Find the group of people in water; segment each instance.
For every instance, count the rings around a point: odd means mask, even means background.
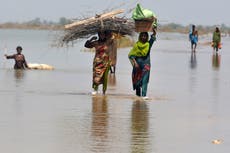
[[[133,67],[132,74],[132,79],[133,89],[136,90],[136,95],[141,97],[144,99],[148,99],[147,94],[147,88],[149,80],[151,64],[150,59],[150,53],[153,43],[156,39],[156,32],[154,28],[149,40],[149,36],[148,32],[141,32],[139,35],[138,41],[136,42],[131,50],[128,55],[128,57]],[[104,95],[106,93],[108,76],[109,71],[110,69],[111,73],[115,73],[115,65],[110,55],[114,47],[115,46],[111,44],[113,44],[115,40],[113,39],[110,31],[101,31],[99,32],[98,33],[98,38],[95,36],[90,39],[86,41],[85,46],[87,48],[95,48],[95,56],[93,62],[93,73],[92,88],[95,90],[91,93],[94,95],[98,93],[98,87],[101,83],[103,86],[102,90]],[[111,66],[113,67],[111,70]]]
[[[113,36],[112,32],[108,30],[103,31],[98,31],[98,37],[94,36],[85,42],[85,48],[95,48],[95,55],[93,61],[93,69],[92,86],[93,90],[92,94],[95,95],[98,93],[99,85],[103,85],[102,90],[103,94],[105,94],[107,89],[108,76],[109,72],[111,73],[115,73],[116,67],[117,49],[117,45],[116,40]],[[137,96],[141,97],[145,100],[148,100],[147,94],[148,84],[150,76],[151,63],[150,58],[151,47],[156,39],[156,29],[154,28],[152,29],[153,33],[149,36],[148,32],[140,32],[137,41],[129,52],[128,57],[133,68],[132,71],[132,80],[133,90],[135,90]],[[8,59],[14,59],[15,61],[14,69],[24,69],[29,68],[24,55],[22,53],[22,47],[18,46],[16,49],[17,53],[12,55],[4,55]],[[198,40],[198,32],[194,24],[191,31],[189,35],[189,39],[191,42],[191,47],[192,53],[196,51]],[[216,53],[220,49],[221,39],[220,29],[217,26],[213,34],[212,45]]]
[[[212,45],[214,51],[218,52],[219,49],[221,49],[221,33],[219,28],[217,27],[216,27],[214,32],[213,33],[211,45]],[[192,25],[192,28],[189,34],[189,40],[191,43],[191,48],[192,52],[196,52],[196,49],[198,41],[198,30],[197,30],[195,25]]]

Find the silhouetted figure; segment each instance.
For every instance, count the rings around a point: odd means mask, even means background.
[[[218,27],[216,27],[215,31],[213,33],[212,42],[212,46],[214,50],[214,51],[218,52],[219,49],[221,49],[221,33]]]
[[[114,75],[116,71],[117,57],[117,41],[115,37],[112,33],[111,31],[108,31],[107,37],[107,41],[109,45],[108,44],[109,49],[107,50],[109,50],[110,64],[110,73],[114,73]]]
[[[29,70],[29,68],[26,61],[25,56],[21,53],[22,51],[22,47],[20,46],[19,45],[16,49],[17,53],[12,55],[6,55],[5,53],[5,57],[8,59],[13,59],[15,60],[14,69],[23,69],[28,68]]]
[[[195,52],[196,50],[197,45],[198,41],[198,31],[196,29],[195,25],[192,25],[192,29],[190,33],[189,34],[189,39],[191,43],[191,48],[192,52]]]

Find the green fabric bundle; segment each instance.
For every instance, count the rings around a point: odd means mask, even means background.
[[[156,14],[150,10],[146,9],[144,9],[144,8],[139,5],[141,4],[137,4],[136,8],[133,10],[132,17],[134,20],[140,20],[148,18],[155,18],[154,23],[153,21],[153,26],[156,27],[157,27],[157,25]]]
[[[136,8],[133,10],[132,17],[134,20],[141,20],[139,19],[149,18],[156,17],[155,13],[150,10],[146,9],[144,9],[144,8],[139,5],[141,4],[137,4]]]
[[[137,41],[134,45],[134,46],[131,50],[128,55],[130,57],[134,56],[137,57],[141,57],[146,56],[149,50],[149,42],[143,43],[139,41]]]

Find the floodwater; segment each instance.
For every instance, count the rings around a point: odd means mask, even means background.
[[[157,42],[153,45],[151,56],[151,76],[148,88],[149,101],[143,101],[135,97],[131,82],[131,66],[127,58],[130,48],[118,49],[118,62],[116,75],[109,75],[109,84],[107,94],[103,95],[91,96],[92,65],[93,53],[84,51],[83,45],[85,40],[77,42],[74,47],[66,48],[54,48],[49,46],[54,38],[52,32],[46,31],[20,30],[0,30],[1,63],[0,74],[0,153],[93,153],[97,152],[104,153],[228,153],[230,149],[230,105],[229,101],[230,79],[230,37],[223,38],[223,46],[218,55],[214,54],[210,46],[201,44],[211,40],[210,35],[201,37],[196,54],[191,54],[187,35],[164,33],[159,33]],[[17,45],[22,45],[28,63],[42,63],[49,64],[55,67],[53,71],[37,70],[16,71],[12,69],[14,61],[3,59],[3,54],[13,54]],[[220,144],[212,143],[216,139]]]

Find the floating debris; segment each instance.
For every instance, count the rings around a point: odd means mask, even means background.
[[[219,139],[215,139],[217,140],[212,140],[212,143],[215,144],[219,144],[223,143],[223,140]]]

